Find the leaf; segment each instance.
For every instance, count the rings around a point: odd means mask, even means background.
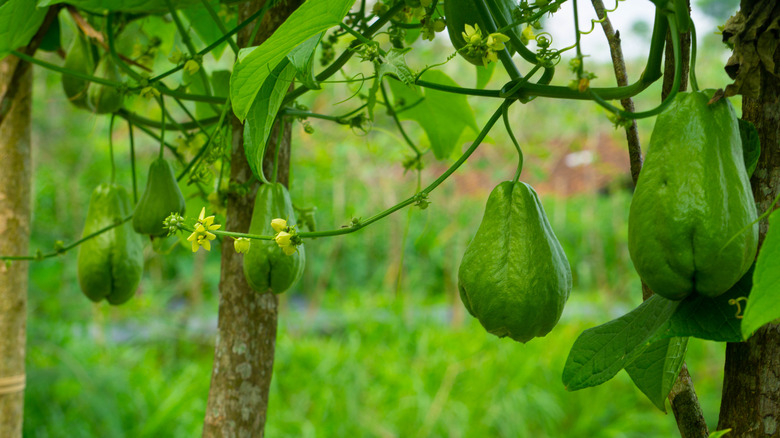
[[[725,436],[730,433],[733,430],[729,428],[730,429],[718,430],[713,432],[709,434],[708,438],[721,438]]]
[[[721,342],[739,342],[743,340],[740,330],[740,321],[737,317],[738,309],[732,300],[742,297],[746,297],[750,294],[752,285],[753,267],[751,267],[745,275],[731,288],[720,296],[712,298],[695,294],[688,297],[681,301],[679,306],[668,322],[667,322],[658,330],[653,339],[661,339],[675,337],[692,337]]]
[[[487,85],[492,77],[495,67],[496,63],[490,63],[485,66],[476,66],[477,79],[476,84],[476,88],[480,89],[484,89]]]
[[[196,6],[187,8],[182,11],[190,25],[201,40],[206,44],[211,44],[223,36],[223,33],[211,15],[201,3],[198,1]],[[223,42],[210,52],[218,61],[227,46],[227,42]],[[236,14],[230,14],[231,18],[228,22],[224,22],[226,29],[230,29],[236,26]],[[220,11],[220,3],[216,0],[208,0],[211,7],[216,11]]]
[[[246,118],[244,126],[244,146],[247,159],[253,174],[259,179],[262,166],[266,143],[278,111],[289,87],[294,78],[296,70],[286,57],[277,66],[265,80]]]
[[[9,0],[0,6],[0,59],[4,58],[10,51],[27,45],[38,30],[42,23],[49,8],[36,7],[34,2],[27,0]]]
[[[756,261],[756,265],[753,277],[753,287],[743,316],[741,330],[745,339],[749,338],[758,328],[780,317],[780,307],[778,303],[780,299],[780,215],[777,210],[769,216],[769,227]]]
[[[387,55],[377,69],[377,76],[379,81],[387,74],[391,74],[402,82],[407,85],[414,83],[415,79],[415,75],[405,62],[404,55],[412,49],[408,47],[403,49],[392,48],[387,53]]]
[[[292,50],[287,56],[290,61],[297,71],[296,77],[300,80],[303,85],[310,89],[320,89],[319,83],[314,78],[313,70],[315,50],[325,32],[322,32],[313,36]]]
[[[229,85],[230,72],[226,70],[215,70],[210,76],[211,89],[214,96],[225,97],[229,94]],[[189,82],[188,89],[192,94],[207,94],[202,81],[201,75],[197,73],[192,76],[183,71],[182,78]],[[220,115],[213,107],[214,105],[203,102],[195,102],[196,116],[202,118]]]
[[[339,24],[351,7],[353,0],[308,0],[292,13],[271,36],[262,45],[251,48],[242,49],[239,53],[230,84],[230,95],[234,113],[242,122],[247,116],[251,107],[270,72],[269,66],[275,66],[293,49],[313,36]]]
[[[169,11],[165,0],[38,0],[38,7],[53,5],[66,2],[78,8],[101,13],[106,11],[125,12],[154,12],[159,13]],[[177,9],[200,4],[200,0],[171,0],[172,5]],[[30,0],[24,0],[30,3],[34,3]]]
[[[740,135],[743,149],[743,155],[748,177],[751,177],[757,165],[760,154],[760,142],[757,130],[751,122],[738,118]]]
[[[577,338],[569,354],[563,371],[562,380],[567,390],[576,390],[598,385],[609,380],[642,353],[647,348],[650,339],[657,329],[670,318],[679,303],[655,295],[624,316],[585,331]]]
[[[407,86],[397,81],[388,81],[394,97],[396,101],[403,100],[407,106],[417,102],[421,102],[398,114],[402,120],[413,120],[418,122],[425,132],[435,156],[439,159],[445,159],[450,157],[457,144],[459,138],[464,129],[469,128],[478,131],[473,112],[465,96],[432,89],[426,89],[424,95],[419,86]],[[426,80],[440,84],[455,87],[459,85],[445,74],[435,70],[430,70],[423,75]]]
[[[665,401],[677,378],[684,362],[688,338],[684,337],[676,337],[668,339],[664,339],[653,342],[633,361],[624,368],[635,384],[661,411],[666,412]]]

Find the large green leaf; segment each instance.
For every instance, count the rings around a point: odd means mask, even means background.
[[[420,103],[405,111],[398,114],[402,120],[413,120],[419,123],[425,132],[437,159],[445,159],[450,157],[455,149],[459,138],[464,129],[469,128],[478,131],[473,112],[465,96],[427,88],[424,93],[419,87],[405,85],[398,81],[388,81],[396,102],[403,100],[406,106],[419,101]],[[422,76],[425,80],[439,84],[455,87],[459,85],[445,74],[436,70],[430,70]]]
[[[231,100],[234,112],[239,119],[243,121],[247,116],[252,105],[271,71],[272,66],[276,66],[292,49],[317,34],[339,24],[354,2],[353,0],[308,0],[291,14],[282,24],[262,45],[251,48],[242,49],[239,53],[230,84]]]
[[[297,79],[305,86],[310,89],[320,89],[319,83],[314,79],[313,69],[315,50],[325,32],[322,32],[313,36],[292,50],[287,56],[290,61],[297,70]]]
[[[149,12],[160,13],[169,11],[165,0],[38,0],[38,6],[47,6],[62,3],[67,3],[82,9],[101,13],[106,11],[125,12]],[[170,0],[174,7],[178,9],[195,5],[201,4],[200,0]],[[33,3],[33,0],[23,0],[29,3]]]
[[[678,301],[667,300],[658,296],[653,296],[631,312],[619,318],[583,332],[576,340],[569,354],[563,371],[562,380],[568,390],[575,390],[598,385],[607,381],[635,359],[646,349],[652,336],[659,327],[669,319],[679,304]]]
[[[672,317],[656,332],[653,339],[659,339],[675,337],[691,337],[722,342],[739,342],[743,340],[740,330],[740,320],[738,316],[738,308],[735,304],[735,300],[740,297],[747,297],[750,293],[752,284],[753,268],[748,271],[735,285],[722,295],[712,298],[694,294],[682,300]]]
[[[624,368],[635,384],[661,411],[666,412],[665,401],[676,380],[684,361],[688,338],[675,337],[668,339],[664,339],[653,342],[632,362]]]
[[[48,8],[42,7],[36,7],[34,2],[29,0],[9,0],[0,6],[0,59],[6,56],[10,51],[27,45],[40,27],[45,17]]]
[[[244,126],[244,143],[245,153],[252,172],[256,177],[260,178],[265,147],[267,141],[277,113],[284,97],[295,76],[296,68],[284,57],[266,78],[255,99],[246,118]]]
[[[741,328],[743,336],[747,339],[759,328],[765,324],[780,318],[780,267],[780,213],[776,211],[769,216],[769,227],[764,241],[761,247],[756,263],[755,271],[753,275],[753,287],[745,310]]]

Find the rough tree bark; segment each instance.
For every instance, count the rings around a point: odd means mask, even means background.
[[[31,65],[13,56],[8,56],[0,61],[0,254],[28,254],[29,246],[31,209],[31,116],[32,72]],[[6,264],[0,262],[0,437],[15,438],[22,436],[24,404],[27,303],[28,273],[28,262]],[[19,50],[30,56],[34,54],[47,30],[56,17],[59,7],[51,7],[38,31],[27,46]]]
[[[0,237],[0,254],[28,254],[30,228],[30,189],[31,73],[30,67],[12,55],[0,61],[0,111],[3,115],[0,125]],[[28,262],[5,264],[0,264],[0,437],[21,437],[22,433],[25,369],[26,321],[28,274]],[[11,98],[9,90],[14,90]]]
[[[273,365],[277,326],[278,298],[272,293],[258,294],[251,289],[244,278],[242,256],[234,251],[232,239],[223,239],[222,250],[218,328],[211,384],[203,432],[203,437],[263,437]],[[238,33],[238,47],[256,45],[267,39],[301,2],[294,0],[281,2],[265,14],[254,42],[249,41],[254,26],[249,26]],[[257,187],[252,183],[250,194],[229,193],[227,207],[226,230],[248,232]],[[230,184],[236,186],[247,184],[253,179],[243,148],[243,124],[234,117],[232,122],[233,138]],[[278,174],[279,182],[287,186],[289,175],[290,143],[291,132],[289,124],[284,127]],[[239,6],[239,22],[263,7],[264,1],[252,1]],[[271,133],[268,151],[274,151],[277,145],[279,128],[278,122]],[[271,153],[265,156],[264,168],[270,162]]]
[[[732,428],[732,433],[727,436],[736,438],[780,436],[780,337],[780,324],[767,324],[746,342],[727,344],[723,391],[718,429]],[[735,53],[745,53],[755,48],[740,46],[754,44],[774,44],[773,62],[775,71],[767,70],[765,62],[752,66],[751,75],[758,75],[758,89],[754,96],[743,96],[742,118],[753,123],[757,128],[761,145],[761,155],[751,182],[759,213],[766,211],[774,198],[780,191],[780,80],[776,67],[780,61],[780,50],[776,49],[779,37],[776,30],[762,26],[756,38],[744,39],[734,45]],[[754,13],[770,17],[766,23],[780,23],[780,6],[771,2],[742,0],[741,11],[747,17],[755,17]],[[763,242],[769,224],[764,219],[760,224],[759,243]],[[748,60],[744,58],[740,69],[748,65]]]

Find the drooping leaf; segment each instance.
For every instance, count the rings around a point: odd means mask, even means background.
[[[568,390],[575,390],[598,385],[609,380],[641,354],[648,346],[650,340],[655,331],[671,317],[680,302],[668,300],[656,295],[645,301],[638,307],[622,317],[585,331],[577,338],[569,354],[563,371],[562,380]]]
[[[745,339],[749,338],[756,330],[765,324],[780,318],[780,276],[780,214],[776,211],[769,216],[769,227],[756,261],[756,265],[753,277],[753,287],[749,297],[742,321],[741,331]]]
[[[320,89],[319,83],[315,80],[313,72],[315,50],[325,32],[322,32],[313,36],[292,50],[287,56],[290,61],[297,70],[296,78],[309,89]]]
[[[251,107],[244,124],[244,143],[245,153],[250,167],[254,175],[258,178],[262,169],[262,165],[265,148],[272,126],[287,90],[294,78],[296,70],[287,58],[283,58],[269,76],[267,76]]]
[[[0,6],[0,59],[4,58],[10,51],[27,45],[40,27],[46,15],[48,8],[42,7],[36,7],[34,2],[27,0],[9,0]]]
[[[735,300],[741,297],[747,297],[750,293],[752,285],[753,266],[748,271],[735,285],[722,295],[712,298],[696,294],[691,295],[681,301],[679,306],[669,320],[654,334],[654,339],[659,339],[684,336],[722,342],[739,342],[743,340],[740,330],[740,321]]]
[[[396,102],[403,100],[407,106],[420,102],[404,112],[399,113],[399,117],[403,120],[413,120],[419,123],[425,132],[435,156],[439,159],[448,159],[458,144],[458,140],[464,129],[469,128],[478,131],[473,112],[465,96],[432,89],[425,89],[424,95],[420,87],[405,85],[398,81],[390,80],[389,84]],[[450,77],[440,71],[430,70],[423,75],[423,79],[439,84],[451,86],[459,86]]]
[[[684,361],[688,338],[675,337],[668,339],[664,339],[653,342],[632,362],[624,368],[635,384],[661,411],[666,412],[665,401],[677,378]]]
[[[749,177],[752,175],[757,165],[760,154],[760,142],[757,130],[751,122],[738,118],[740,135],[742,142],[745,165]]]
[[[211,15],[201,3],[197,2],[194,6],[182,10],[183,14],[187,19],[197,35],[205,44],[211,44],[223,36],[223,33]],[[222,43],[215,48],[210,52],[218,61],[227,46],[227,41]],[[231,13],[229,21],[224,21],[224,28],[231,29],[236,26],[236,15]],[[211,7],[216,11],[220,11],[220,2],[217,0],[208,0]]]
[[[165,0],[38,0],[38,6],[48,6],[61,3],[67,3],[82,9],[100,13],[107,11],[122,12],[134,12],[138,13],[142,12],[163,13],[169,11]],[[174,7],[178,9],[200,4],[200,0],[170,0]],[[34,0],[24,0],[30,3],[34,3]]]
[[[237,117],[243,121],[247,116],[256,97],[265,83],[266,79],[271,72],[269,66],[276,66],[294,48],[313,36],[339,24],[354,2],[350,0],[308,0],[291,14],[284,22],[262,45],[241,50],[235,65],[230,85],[230,93],[233,110]]]

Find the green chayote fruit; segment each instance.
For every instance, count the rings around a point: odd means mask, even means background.
[[[569,263],[551,227],[536,193],[532,187],[522,182],[507,181],[500,184],[492,191],[488,199],[484,216],[475,237],[467,248],[458,272],[458,286],[461,298],[467,310],[476,317],[488,332],[500,337],[508,336],[518,342],[526,342],[535,337],[546,336],[558,322],[572,286],[572,278]]]
[[[64,67],[71,70],[90,75],[94,74],[96,66],[95,60],[92,48],[86,36],[78,31],[66,56]],[[63,89],[69,101],[78,107],[87,109],[87,92],[90,82],[64,73],[61,78]]]
[[[251,240],[250,250],[245,254],[243,268],[245,277],[252,288],[256,291],[262,293],[271,292],[279,294],[288,290],[301,278],[305,264],[305,251],[303,245],[297,246],[297,252],[287,256],[274,240]],[[285,219],[290,227],[296,225],[296,219],[289,193],[283,185],[276,183],[261,185],[256,196],[252,218],[249,230],[249,234],[266,235],[276,235],[271,225],[271,221],[278,218]]]
[[[751,266],[757,250],[758,224],[752,224],[758,216],[744,162],[741,141],[736,114],[730,102],[724,98],[710,105],[714,90],[704,90],[699,92],[679,93],[666,111],[657,117],[646,157],[631,204],[629,219],[629,251],[635,267],[643,281],[657,294],[672,300],[680,300],[693,293],[714,297],[723,293],[733,286]]]
[[[175,178],[173,170],[169,162],[162,158],[157,158],[150,166],[147,182],[145,190],[134,211],[132,226],[136,232],[153,236],[164,236],[168,231],[163,227],[163,222],[172,212],[184,216],[186,206],[184,198]]]
[[[124,223],[86,241],[79,246],[77,261],[78,280],[82,291],[91,300],[97,302],[105,298],[111,304],[117,305],[128,301],[133,295],[140,281],[143,268],[143,244],[140,235],[134,232],[129,223]],[[124,188],[111,184],[101,184],[92,193],[83,232],[84,237],[123,220],[132,212],[130,199]]]
[[[93,83],[88,89],[87,94],[87,104],[90,110],[97,114],[114,113],[122,107],[124,98],[123,93],[118,89],[114,87],[97,83]],[[119,68],[110,55],[106,53],[98,64],[96,72],[99,77],[117,82],[121,82],[122,80]]]

